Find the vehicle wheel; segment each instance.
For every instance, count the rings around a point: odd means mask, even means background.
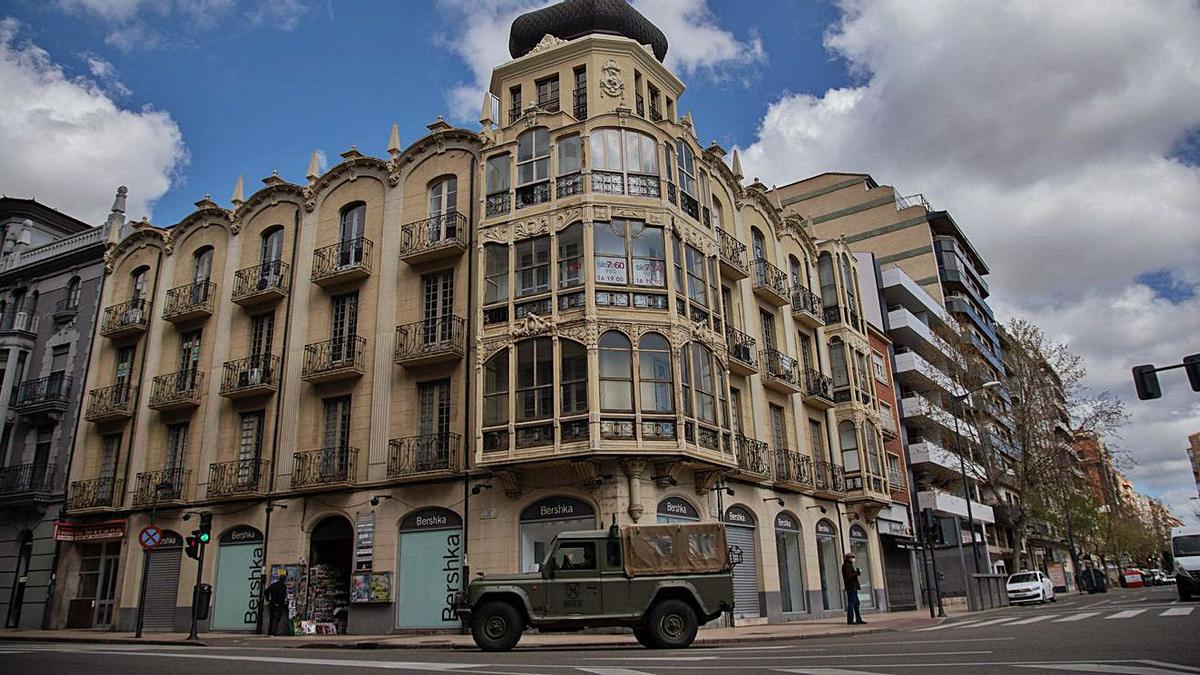
[[[484,651],[509,651],[519,642],[524,626],[524,621],[519,611],[509,603],[500,601],[492,601],[482,605],[472,616],[472,636],[477,646]]]
[[[698,629],[698,623],[694,610],[681,600],[669,599],[658,603],[650,611],[648,623],[648,635],[653,643],[653,647],[663,649],[685,648],[693,642]]]
[[[1050,602],[1054,603],[1055,601],[1056,603],[1056,595],[1052,595],[1050,598]]]
[[[653,637],[647,628],[639,627],[633,627],[633,633],[639,644],[648,648],[655,648]]]

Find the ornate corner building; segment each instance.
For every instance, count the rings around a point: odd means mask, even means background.
[[[737,155],[699,142],[692,117],[677,110],[685,85],[662,64],[668,46],[661,32],[622,0],[570,0],[517,18],[509,41],[513,59],[495,68],[476,133],[436,120],[420,140],[404,148],[394,127],[385,159],[350,150],[323,175],[314,160],[304,185],[272,175],[248,198],[239,179],[228,210],[205,198],[191,215],[172,227],[126,222],[114,211],[98,329],[71,470],[59,588],[51,611],[58,627],[133,626],[144,574],[138,534],[153,518],[165,541],[146,556],[146,622],[149,630],[184,629],[197,566],[181,558],[187,514],[207,509],[215,519],[202,580],[215,586],[211,629],[255,630],[260,624],[258,571],[287,572],[297,616],[353,633],[457,626],[447,604],[471,573],[532,570],[556,532],[638,522],[724,521],[744,560],[734,572],[739,621],[778,621],[841,611],[844,601],[838,570],[844,552],[854,551],[864,572],[863,605],[882,609],[913,603],[911,555],[905,583],[883,568],[878,522],[883,511],[902,513],[889,536],[908,534],[903,456],[893,463],[897,406],[891,368],[873,369],[872,355],[888,349],[886,335],[868,324],[857,259],[843,239],[815,239],[811,223],[787,213],[759,181],[745,182]]]

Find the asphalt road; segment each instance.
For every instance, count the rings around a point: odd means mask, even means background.
[[[955,618],[935,627],[846,638],[794,640],[738,646],[698,647],[671,652],[640,649],[521,649],[502,655],[463,650],[380,650],[246,649],[0,642],[0,673],[18,675],[116,673],[187,675],[210,672],[237,675],[302,675],[354,670],[367,672],[457,672],[496,675],[574,674],[617,675],[707,673],[806,673],[812,675],[1050,673],[1122,673],[1141,675],[1200,673],[1200,602],[1178,603],[1173,587],[1163,587],[1116,594],[1065,597],[1053,604],[1017,607]]]

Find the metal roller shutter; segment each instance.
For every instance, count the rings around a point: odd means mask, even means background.
[[[182,549],[174,548],[149,552],[148,576],[146,580],[144,630],[148,631],[167,632],[175,630],[176,601],[178,589],[180,568],[182,557]]]
[[[888,543],[884,543],[881,547],[884,563],[889,610],[911,610],[917,608],[912,579],[912,571],[910,564],[909,552]]]
[[[759,604],[759,594],[757,582],[757,564],[753,528],[727,526],[728,545],[739,547],[742,552],[742,562],[734,567],[733,577],[734,595],[734,615],[740,617],[756,617],[761,615]]]

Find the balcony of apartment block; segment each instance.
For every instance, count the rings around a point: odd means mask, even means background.
[[[78,315],[79,307],[79,299],[69,297],[56,301],[52,314],[52,318],[55,324],[65,323],[73,319]]]
[[[31,342],[36,341],[37,335],[33,325],[33,318],[28,312],[20,311],[8,311],[0,315],[0,337],[18,338]]]
[[[56,467],[44,461],[39,462],[0,467],[0,503],[27,502],[35,503],[53,501],[59,492]]]
[[[862,322],[858,314],[854,309],[837,306],[822,306],[822,312],[825,325],[829,327],[834,327],[840,324],[845,324],[859,331],[863,330]]]
[[[407,224],[401,228],[400,259],[411,266],[416,266],[431,262],[460,257],[466,249],[466,241],[468,224],[466,216],[455,209],[447,212],[432,215],[424,219]]]
[[[885,441],[890,441],[897,440],[900,436],[899,431],[899,427],[896,421],[894,414],[884,413],[881,409],[880,422],[879,428]]]
[[[296,489],[324,487],[355,484],[357,480],[357,461],[359,449],[347,446],[338,446],[294,453],[291,480],[291,486]]]
[[[927,396],[917,393],[910,393],[900,400],[902,417],[909,425],[919,429],[930,429],[943,434],[961,433],[965,441],[979,443],[979,434],[970,423],[957,417]]]
[[[191,472],[188,468],[174,467],[161,470],[146,472],[140,472],[136,476],[132,500],[133,506],[145,506],[178,503],[186,501]]]
[[[803,393],[805,403],[819,409],[826,410],[834,406],[835,402],[832,378],[812,368],[802,371],[804,388]]]
[[[940,515],[957,516],[963,518],[967,518],[967,501],[962,496],[935,489],[927,489],[917,493],[918,508],[930,508]],[[990,525],[996,522],[995,515],[992,507],[972,500],[971,505],[972,517],[977,521]]]
[[[72,380],[70,375],[60,372],[44,377],[25,381],[20,386],[11,407],[14,412],[37,423],[55,421],[61,418],[68,408],[71,400]]]
[[[387,473],[389,478],[399,480],[416,480],[451,476],[462,473],[462,454],[463,442],[460,434],[449,432],[410,436],[390,440]]]
[[[352,336],[306,345],[301,379],[313,384],[325,383],[361,377],[365,372],[365,354],[366,338],[357,336]]]
[[[270,474],[270,461],[262,459],[241,459],[229,461],[210,463],[207,486],[207,497],[211,499],[263,494],[267,491]]]
[[[730,326],[725,327],[729,370],[735,374],[748,376],[757,373],[759,368],[756,349],[756,339]]]
[[[771,457],[767,443],[738,434],[731,439],[738,472],[751,479],[768,479],[771,475]]]
[[[211,316],[214,309],[214,300],[216,296],[216,284],[206,280],[174,288],[167,291],[163,313],[163,318],[174,323],[184,323]]]
[[[790,301],[790,293],[787,274],[782,270],[765,260],[761,258],[753,261],[753,293],[773,307],[781,307],[787,305]]]
[[[230,399],[238,399],[270,395],[278,390],[281,375],[280,368],[280,357],[267,354],[262,354],[225,362],[223,368],[220,395]]]
[[[115,508],[120,506],[123,487],[123,481],[112,477],[100,477],[98,478],[72,481],[68,493],[66,507],[69,511],[107,510]]]
[[[894,502],[899,497],[907,501],[908,491],[908,484],[905,475],[902,471],[889,469],[888,476],[888,486],[891,493],[891,497]]]
[[[928,324],[924,322],[908,309],[902,306],[890,307],[888,314],[889,336],[897,346],[901,346],[924,354],[929,357],[944,357],[947,353],[947,348],[943,341]]]
[[[797,451],[785,449],[776,449],[773,453],[773,478],[777,486],[794,490],[811,491],[815,488],[812,460],[809,456]]]
[[[1019,458],[1021,453],[1018,447],[994,432],[988,431],[986,436],[990,448],[996,450],[1013,459]]]
[[[489,218],[501,216],[508,214],[511,210],[512,197],[510,191],[506,189],[502,191],[486,195],[485,200],[485,218]]]
[[[899,211],[910,208],[919,208],[926,213],[932,213],[933,209],[922,193],[917,193],[905,196],[895,195],[895,202],[896,210]]]
[[[801,369],[796,359],[790,357],[775,349],[762,349],[760,353],[760,362],[762,366],[762,382],[764,386],[784,394],[793,394],[800,393],[803,389],[803,384],[801,378]]]
[[[959,390],[948,376],[919,353],[912,350],[907,347],[899,347],[895,355],[895,378],[906,391],[921,391],[940,390],[948,393]]]
[[[846,491],[845,478],[843,467],[835,463],[827,461],[816,461],[812,462],[813,470],[813,489],[820,496],[832,499],[837,499],[843,497]]]
[[[372,271],[372,260],[373,242],[363,236],[343,241],[315,250],[311,280],[321,287],[331,287],[353,283],[369,277]]]
[[[846,493],[845,498],[848,503],[859,504],[864,504],[869,507],[880,507],[885,506],[891,502],[891,494],[887,480],[884,476],[862,471],[845,471],[844,476]]]
[[[280,260],[266,262],[260,265],[239,270],[235,274],[234,286],[231,299],[235,303],[243,307],[253,307],[273,303],[287,296],[289,291],[290,271],[288,264]]]
[[[109,307],[104,310],[99,333],[103,336],[115,340],[133,337],[140,335],[147,329],[149,316],[150,304],[146,299],[135,299]]]
[[[802,284],[794,283],[791,290],[791,308],[794,319],[802,325],[812,328],[817,328],[824,325],[824,310],[821,298]]]
[[[152,409],[160,411],[187,410],[196,408],[200,405],[204,381],[204,372],[192,370],[186,370],[158,376],[153,379],[151,393],[148,405]]]
[[[747,248],[745,244],[739,241],[729,233],[718,227],[716,230],[719,253],[719,261],[721,274],[732,280],[741,280],[749,277],[749,269],[747,261]]]
[[[466,338],[466,327],[464,318],[449,315],[397,326],[396,330],[394,356],[395,363],[407,367],[417,367],[461,360],[465,354]]]
[[[119,383],[110,386],[89,391],[87,407],[85,413],[85,419],[90,422],[97,423],[123,422],[129,420],[133,415],[136,396],[136,386],[125,383]]]

